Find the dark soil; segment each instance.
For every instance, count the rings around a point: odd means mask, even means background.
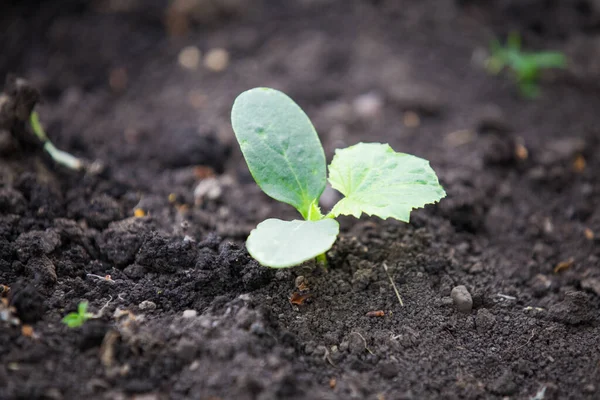
[[[74,173],[57,166],[38,148],[21,140],[27,126],[16,122],[0,130],[0,318],[0,399],[37,399],[596,399],[600,397],[600,148],[600,12],[595,1],[397,1],[393,0],[199,1],[194,12],[174,12],[166,1],[55,1],[9,1],[0,6],[0,75],[15,73],[40,91],[39,115],[55,145],[89,161],[101,161],[105,167],[96,172]],[[342,234],[330,252],[327,272],[310,264],[280,271],[262,267],[249,257],[242,243],[251,229],[266,217],[297,218],[293,210],[266,197],[253,183],[233,138],[228,112],[237,93],[257,85],[282,89],[308,111],[331,158],[334,149],[361,141],[389,142],[395,149],[429,158],[449,196],[438,204],[413,213],[411,224],[375,219],[342,219]],[[539,99],[522,99],[509,76],[489,76],[482,65],[490,38],[520,30],[527,48],[563,50],[571,60],[568,70],[544,75]],[[231,60],[223,71],[181,68],[177,54],[186,46],[198,46],[204,58],[211,48],[226,48]],[[98,317],[73,330],[60,320],[86,299]],[[301,275],[311,296],[300,306],[289,302]],[[450,292],[461,284],[471,294],[472,308]],[[382,265],[386,265],[406,305],[401,308]],[[323,206],[332,206],[337,195],[326,192]],[[371,311],[383,311],[383,316],[366,316]]]

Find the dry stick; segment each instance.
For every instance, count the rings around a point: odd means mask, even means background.
[[[110,297],[106,304],[100,309],[97,313],[93,314],[92,318],[100,318],[102,315],[104,311],[109,305],[113,299],[113,297],[112,296],[108,296]]]
[[[358,332],[354,331],[350,333],[353,334],[355,334],[359,336],[362,340],[364,344],[365,349],[372,355],[374,355],[374,353],[367,347],[367,343],[366,340],[363,335],[362,335]]]
[[[403,307],[404,305],[398,290],[390,274],[389,274],[387,265],[384,263],[382,263],[384,270],[386,273],[394,290],[397,297],[401,306]]]

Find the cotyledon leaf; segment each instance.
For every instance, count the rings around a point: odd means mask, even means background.
[[[251,173],[257,183],[265,193],[275,199],[293,205],[306,219],[312,203],[318,200],[326,185],[326,165],[324,151],[314,127],[307,116],[295,102],[282,92],[267,88],[255,88],[242,93],[237,98],[234,103],[231,116],[233,129]]]
[[[251,232],[246,243],[249,254],[262,265],[275,268],[291,267],[314,258],[330,249],[336,239],[339,232],[339,223],[333,219],[327,218],[316,221],[302,221],[298,220],[286,221],[272,218],[262,222]]]
[[[349,215],[359,218],[363,212],[369,215],[376,215],[383,219],[391,217],[405,222],[409,221],[411,210],[438,201],[446,195],[428,161],[414,156],[402,153],[396,153],[388,144],[374,143],[360,143],[342,150],[337,150],[329,168],[329,180],[333,188],[346,196],[336,204],[331,212],[334,216]]]

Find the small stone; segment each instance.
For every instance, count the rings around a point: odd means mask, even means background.
[[[200,50],[194,46],[190,46],[183,48],[180,52],[178,56],[178,63],[184,68],[190,70],[196,70],[198,67],[200,62],[201,54]]]
[[[488,310],[484,308],[479,309],[475,318],[475,322],[476,328],[479,333],[489,332],[494,326],[496,322],[495,316]]]
[[[157,307],[156,303],[153,302],[148,300],[143,300],[138,306],[140,310],[144,310],[151,311],[155,310]]]
[[[189,310],[185,310],[182,315],[184,319],[185,318],[195,318],[197,315],[197,311],[192,309],[187,309]]]
[[[467,289],[464,285],[460,285],[453,288],[451,292],[451,297],[458,311],[462,313],[469,314],[472,310],[473,305],[473,301],[471,295]]]
[[[300,275],[296,277],[295,282],[295,286],[296,288],[300,288],[301,286],[306,285],[304,276]]]
[[[405,127],[410,128],[415,128],[419,126],[421,122],[419,116],[416,112],[412,111],[405,111],[403,115],[403,123]]]
[[[591,384],[590,384],[583,386],[583,392],[588,394],[592,394],[596,392],[596,388],[595,385]]]
[[[366,119],[370,119],[374,118],[380,114],[383,107],[383,100],[377,93],[371,92],[359,96],[355,98],[352,105],[355,113],[360,117]]]
[[[198,206],[203,203],[205,199],[211,200],[215,200],[219,198],[222,193],[222,189],[220,184],[217,178],[206,178],[199,183],[194,190],[194,196],[195,202]]]
[[[339,350],[340,352],[344,352],[348,350],[349,346],[349,343],[347,341],[343,341],[339,346]]]
[[[204,66],[208,69],[215,72],[220,72],[226,69],[229,63],[229,53],[224,49],[220,48],[216,48],[208,51],[204,59]]]
[[[541,274],[537,274],[531,279],[530,285],[533,290],[533,292],[536,297],[540,297],[544,295],[551,288],[552,284],[552,280],[545,275]]]
[[[256,335],[260,336],[265,334],[266,332],[263,324],[262,323],[257,321],[257,322],[252,323],[252,324],[250,327],[250,332]]]

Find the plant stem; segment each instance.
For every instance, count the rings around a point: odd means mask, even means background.
[[[322,265],[326,270],[327,266],[327,257],[325,253],[321,254],[316,257],[316,263]]]
[[[403,307],[404,305],[402,299],[396,286],[389,272],[388,273],[388,268],[386,264],[384,263],[382,264],[385,272],[389,279],[395,293],[398,299],[401,306]]]
[[[83,168],[84,164],[80,159],[64,151],[57,149],[49,139],[46,134],[40,122],[37,112],[33,111],[30,116],[30,123],[33,131],[43,144],[44,149],[52,158],[55,162],[73,170],[79,170]]]

